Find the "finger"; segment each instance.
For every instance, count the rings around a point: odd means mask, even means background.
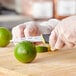
[[[30,33],[28,29],[26,28],[24,31],[24,33],[25,37],[29,37],[30,35]]]
[[[26,28],[24,31],[24,33],[25,37],[34,36],[35,36],[35,29],[33,28]]]
[[[25,28],[24,33],[25,37],[32,36],[36,36],[40,35],[40,32],[37,26],[33,25],[32,26],[28,27],[30,26],[26,27],[26,30]]]
[[[58,37],[57,41],[55,45],[56,50],[57,49],[60,49],[64,47],[65,43]]]
[[[25,27],[22,25],[23,26],[19,26],[18,30],[19,28],[19,37],[24,37],[25,35],[24,36],[24,31]]]
[[[51,50],[55,50],[55,44],[57,40],[57,36],[55,32],[53,31],[50,36],[49,39],[49,43],[51,47]]]
[[[71,48],[75,46],[76,45],[70,42],[66,42],[65,45],[69,48]]]

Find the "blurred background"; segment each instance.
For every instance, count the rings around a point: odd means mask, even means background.
[[[53,18],[62,19],[69,16],[74,15],[76,14],[76,0],[0,0],[0,26],[2,26],[6,27],[11,30],[13,27],[17,25],[25,22],[28,21],[32,20],[41,21],[47,20]]]

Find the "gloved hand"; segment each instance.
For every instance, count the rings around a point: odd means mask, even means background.
[[[40,32],[37,26],[36,27],[37,23],[33,21],[29,21],[31,22],[28,22],[21,24],[17,26],[12,29],[12,33],[13,39],[18,38],[26,37],[31,36],[41,35],[40,34]]]
[[[33,36],[37,36],[41,34],[40,30],[39,30],[37,22],[31,21],[29,22],[27,22],[25,23],[26,27],[24,30],[24,36],[26,37]]]
[[[48,24],[51,31],[53,30],[60,21],[61,20],[55,19],[50,19],[49,21],[48,19]]]
[[[70,47],[74,47],[76,43],[76,16],[72,16],[64,19],[59,23],[58,24],[55,28],[51,33],[49,40],[49,44],[50,44],[52,50],[63,48],[65,46]]]
[[[51,32],[56,26],[60,21],[61,20],[55,19],[50,19],[50,20],[42,22],[39,23],[38,27],[41,33],[43,34],[47,34],[51,33]]]
[[[51,33],[51,32],[55,27],[59,21],[60,20],[54,19],[50,19],[49,21],[39,22],[32,21],[28,22],[18,25],[12,29],[12,33],[13,39],[25,37],[32,36],[36,36],[42,34],[46,34]]]

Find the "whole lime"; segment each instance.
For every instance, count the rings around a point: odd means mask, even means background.
[[[26,41],[23,41],[15,45],[14,52],[14,54],[17,60],[21,61],[19,62],[27,63],[32,62],[36,56],[37,53],[36,50],[35,46],[30,42]]]
[[[11,37],[11,33],[8,29],[4,27],[0,27],[0,47],[4,47],[8,45],[10,41]]]

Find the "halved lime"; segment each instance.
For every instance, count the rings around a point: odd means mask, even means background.
[[[48,52],[48,47],[39,45],[36,46],[36,50],[38,53],[47,52]]]

